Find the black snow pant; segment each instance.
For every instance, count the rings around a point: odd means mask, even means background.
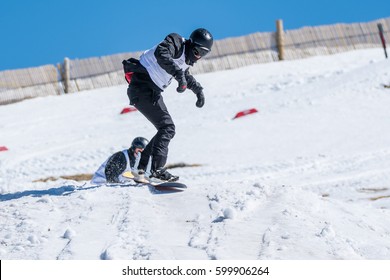
[[[157,132],[141,154],[141,158],[139,164],[138,169],[146,170],[151,155],[152,161],[151,170],[153,171],[166,165],[168,153],[168,148],[170,141],[175,136],[175,126],[164,102],[161,93],[162,92],[150,79],[148,75],[138,73],[134,73],[130,84],[128,88],[127,92],[131,105],[135,106],[156,128]]]

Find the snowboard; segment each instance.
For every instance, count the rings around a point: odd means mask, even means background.
[[[158,192],[171,193],[176,192],[180,192],[184,191],[187,187],[185,184],[178,182],[166,182],[157,184],[151,183],[140,183],[147,185],[153,191]]]
[[[184,183],[176,182],[165,182],[161,183],[145,182],[135,182],[140,186],[144,185],[149,187],[152,192],[165,192],[169,193],[176,192],[180,192],[184,191],[187,187]],[[121,175],[123,176],[130,179],[134,179],[133,173],[129,172],[125,172]]]

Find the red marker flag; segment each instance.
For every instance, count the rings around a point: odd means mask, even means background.
[[[8,148],[5,146],[0,146],[0,152],[3,151],[8,151]]]
[[[233,120],[239,118],[250,114],[257,113],[258,111],[257,109],[253,108],[251,109],[250,109],[238,112],[233,119]]]
[[[137,109],[133,107],[127,107],[123,109],[120,114],[124,114],[132,112],[137,111]]]

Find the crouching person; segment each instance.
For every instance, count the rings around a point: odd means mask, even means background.
[[[124,183],[132,180],[127,177],[123,176],[124,173],[131,174],[132,171],[137,170],[142,151],[144,150],[146,146],[149,142],[146,138],[141,137],[137,137],[133,140],[130,148],[122,151],[117,152],[110,156],[98,169],[95,173],[91,181],[91,184],[98,185],[110,183]]]

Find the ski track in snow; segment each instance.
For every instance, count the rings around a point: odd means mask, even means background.
[[[149,137],[152,129],[140,115],[118,116],[119,109],[128,102],[120,87],[67,96],[39,98],[0,108],[0,118],[4,119],[2,140],[12,144],[7,154],[0,154],[0,259],[98,259],[102,260],[131,259],[137,260],[188,259],[390,259],[390,135],[388,131],[390,93],[378,85],[388,83],[389,75],[384,62],[374,50],[364,50],[344,54],[256,66],[198,76],[209,92],[206,110],[194,109],[194,95],[180,95],[182,106],[174,106],[178,99],[173,89],[168,89],[164,97],[176,122],[178,132],[171,146],[170,159],[201,163],[200,167],[175,170],[189,187],[185,192],[169,194],[156,193],[147,187],[121,186],[93,186],[89,184],[60,179],[52,182],[32,182],[41,178],[92,172],[112,153],[127,147],[130,138],[141,135]],[[258,106],[260,113],[238,120],[230,121],[235,111]],[[79,126],[69,125],[69,116],[77,118]],[[104,134],[93,128],[100,125],[106,129]],[[26,136],[21,139],[19,130]]]

